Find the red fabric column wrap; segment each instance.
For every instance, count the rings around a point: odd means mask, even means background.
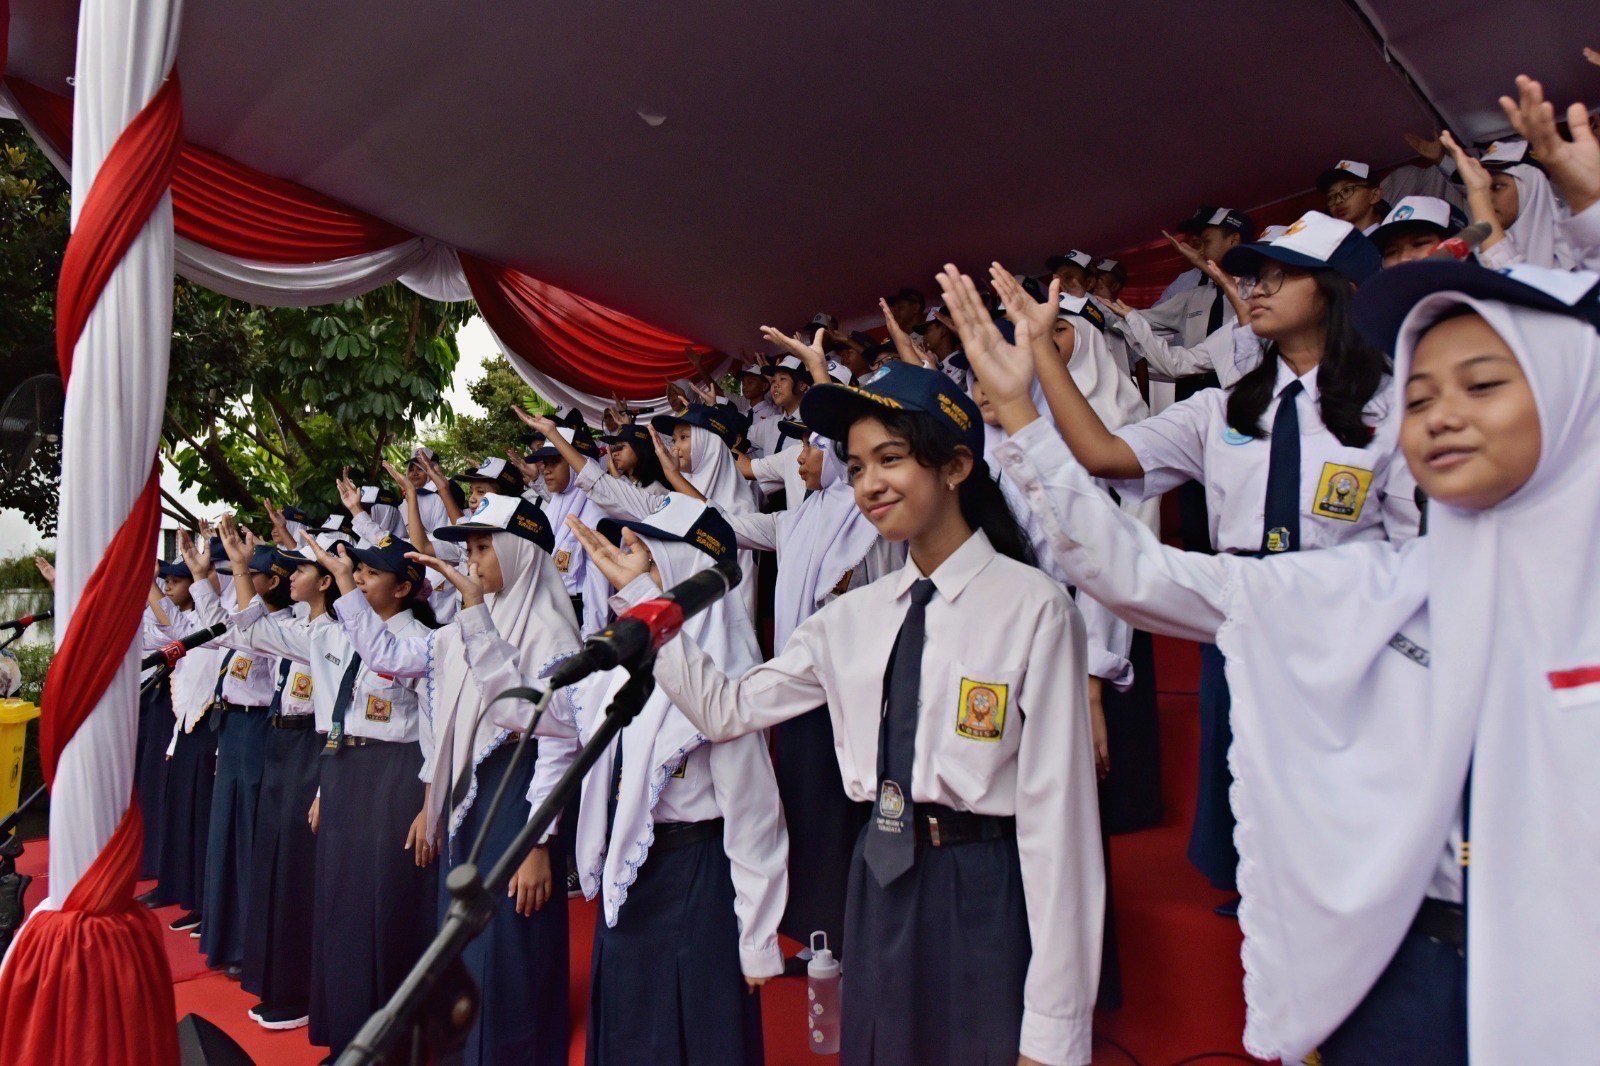
[[[132,900],[144,827],[133,795],[115,831],[58,911],[36,912],[20,931],[0,974],[0,1060],[11,1066],[74,1066],[87,1062],[158,1066],[177,1062],[174,997],[160,926],[153,913]],[[57,349],[63,377],[70,383],[73,350],[106,284],[169,187],[180,148],[181,92],[173,75],[119,136],[91,187],[65,253],[57,300]],[[85,587],[61,641],[46,682],[40,730],[41,757],[47,782],[53,783],[64,748],[95,707],[124,661],[139,626],[159,518],[158,478],[155,468]]]

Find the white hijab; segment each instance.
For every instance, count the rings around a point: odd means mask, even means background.
[[[653,810],[688,755],[708,742],[658,687],[637,717],[621,733],[623,767],[614,820],[608,837],[607,820],[617,740],[613,740],[584,781],[576,844],[576,862],[586,899],[602,894],[606,925],[613,926],[654,840]],[[711,657],[712,662],[729,677],[739,677],[761,661],[751,620],[738,596],[727,596],[685,622],[681,630]],[[714,564],[708,555],[686,543],[643,535],[667,589]],[[577,696],[578,720],[574,723],[585,743],[593,736],[609,702],[626,679],[624,670],[613,670],[593,678]]]
[[[758,510],[758,501],[753,488],[740,472],[732,452],[719,436],[699,426],[690,426],[691,438],[691,469],[685,475],[689,481],[704,497],[709,504],[727,513],[743,513]]]
[[[1080,318],[1074,321],[1074,348],[1068,363],[1068,370],[1086,400],[1111,432],[1149,417],[1149,411],[1133,380],[1119,369],[1102,333],[1086,320]]]
[[[830,441],[813,434],[810,445],[824,453],[820,488],[779,516],[778,535],[779,563],[774,596],[774,648],[781,651],[796,628],[820,607],[823,601],[849,572],[860,564],[879,537],[876,529],[858,507],[843,464]]]
[[[436,747],[426,823],[430,835],[435,833],[446,807],[450,805],[449,831],[454,834],[477,796],[476,766],[510,734],[493,722],[477,684],[470,677],[460,626],[453,624],[436,631],[427,671],[424,695]],[[505,582],[504,589],[485,598],[496,633],[518,651],[520,673],[526,678],[543,676],[554,663],[578,650],[580,644],[569,601],[558,571],[547,552],[520,536],[495,533],[494,546]]]
[[[1541,267],[1569,270],[1579,266],[1579,259],[1566,239],[1559,224],[1569,214],[1557,197],[1544,172],[1529,164],[1519,163],[1505,169],[1516,181],[1519,199],[1518,219],[1506,230],[1507,238],[1525,263]]]
[[[1333,1030],[1365,996],[1408,930],[1440,858],[1471,768],[1468,1013],[1471,1060],[1480,1064],[1589,1061],[1600,1041],[1600,909],[1593,897],[1600,880],[1600,685],[1563,688],[1556,673],[1600,663],[1600,555],[1593,550],[1600,519],[1600,335],[1576,319],[1438,292],[1414,307],[1399,336],[1394,380],[1405,382],[1416,340],[1443,311],[1464,303],[1479,312],[1515,352],[1532,386],[1542,428],[1541,456],[1532,478],[1507,501],[1480,513],[1433,504],[1428,535],[1397,549],[1380,541],[1232,565],[1225,620],[1216,640],[1227,658],[1235,739],[1231,751],[1247,1011],[1245,1045],[1258,1057],[1297,1061]]]

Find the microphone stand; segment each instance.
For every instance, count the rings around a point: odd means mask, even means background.
[[[460,958],[467,945],[486,928],[517,867],[578,789],[585,776],[619,732],[636,717],[654,691],[653,652],[626,667],[629,677],[607,708],[597,730],[485,878],[470,860],[449,871],[445,884],[453,900],[439,932],[389,1001],[371,1016],[337,1060],[337,1066],[353,1066],[398,1061],[391,1057],[406,1034],[410,1033],[410,1062],[428,1062],[430,1050],[443,1062],[460,1048],[477,1016],[480,997],[476,985]]]

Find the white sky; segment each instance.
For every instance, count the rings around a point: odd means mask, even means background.
[[[500,353],[485,322],[475,315],[457,334],[461,357],[446,394],[448,403],[458,413],[480,415],[484,412],[467,396],[467,386],[481,375],[484,362]],[[0,557],[8,557],[53,544],[53,540],[43,538],[18,510],[0,508]],[[162,485],[175,494],[185,506],[196,512],[205,510],[194,494],[180,489],[175,474],[164,463],[162,474]],[[163,518],[163,527],[172,525],[169,519]]]

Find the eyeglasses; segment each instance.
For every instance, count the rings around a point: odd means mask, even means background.
[[[1241,296],[1246,299],[1255,296],[1270,297],[1279,292],[1287,279],[1304,276],[1306,272],[1290,269],[1274,264],[1265,266],[1254,278],[1245,280],[1241,287]]]
[[[1326,201],[1331,206],[1336,206],[1342,204],[1358,192],[1368,190],[1369,186],[1364,185],[1350,184],[1336,191],[1331,191],[1326,194]]]

